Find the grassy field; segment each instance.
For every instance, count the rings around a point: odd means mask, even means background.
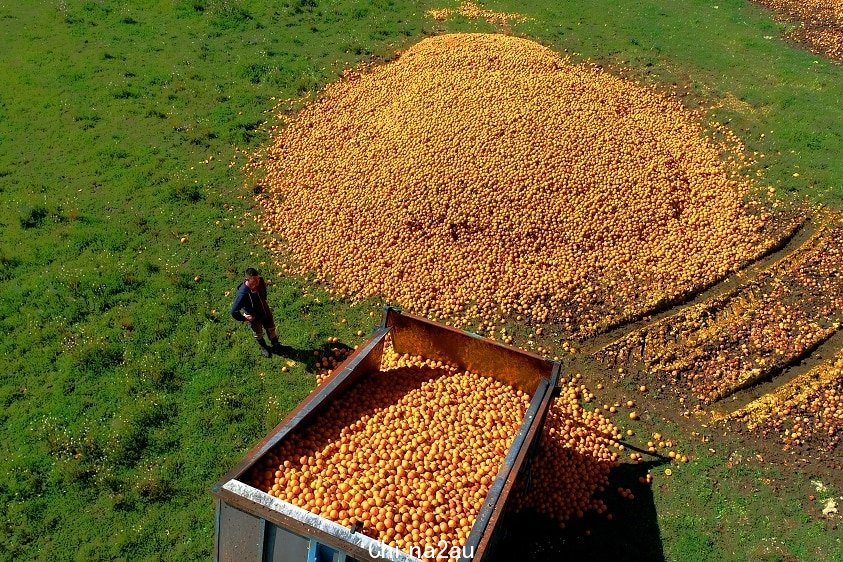
[[[241,1],[175,1],[126,4],[108,1],[0,3],[0,36],[5,47],[0,68],[0,321],[3,368],[0,391],[3,439],[0,443],[0,501],[7,507],[0,531],[0,559],[207,559],[212,545],[214,512],[208,488],[314,386],[312,351],[322,348],[330,335],[354,346],[377,320],[379,303],[338,303],[302,280],[275,278],[252,221],[241,218],[252,204],[237,158],[238,150],[252,150],[266,140],[261,128],[277,98],[304,96],[335,79],[343,69],[371,56],[385,57],[433,32],[494,29],[459,17],[442,25],[425,16],[425,10],[454,3],[337,0]],[[540,2],[488,2],[486,7],[524,13],[534,19],[513,29],[582,60],[590,58],[644,82],[689,87],[688,105],[723,106],[708,115],[738,131],[751,151],[761,152],[768,182],[826,203],[843,204],[843,68],[785,44],[768,14],[742,0],[670,2]],[[758,493],[759,483],[779,479],[773,468],[726,469],[724,452],[704,454],[672,483],[653,490],[652,515],[667,560],[762,559],[835,559],[842,550],[839,531],[825,528],[802,503],[810,487]],[[268,273],[282,341],[299,350],[292,373],[281,373],[281,361],[263,361],[246,331],[228,318],[227,309],[243,268],[254,263]],[[771,536],[784,545],[765,552]]]

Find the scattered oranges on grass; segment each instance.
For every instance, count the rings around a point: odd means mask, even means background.
[[[359,298],[378,294],[412,311],[460,326],[478,318],[493,323],[519,315],[528,323],[558,322],[560,329],[582,337],[708,286],[763,253],[782,237],[770,213],[757,202],[746,202],[751,187],[737,172],[740,156],[724,164],[720,146],[707,138],[697,115],[682,108],[679,102],[591,66],[571,64],[537,42],[500,34],[455,34],[426,38],[389,63],[353,72],[325,89],[322,96],[272,130],[272,144],[257,153],[247,167],[261,174],[260,219],[272,250],[294,265],[290,271],[312,272],[338,294]]]
[[[805,42],[813,50],[824,54],[839,61],[843,61],[843,7],[839,0],[755,0],[760,3],[769,6],[786,17],[797,21],[799,25],[791,32],[792,36]]]
[[[468,19],[483,19],[489,23],[505,27],[509,27],[513,23],[523,23],[530,19],[518,13],[507,13],[484,9],[477,3],[469,0],[462,0],[459,7],[456,9],[443,8],[439,9],[431,9],[426,12],[429,16],[438,21],[444,21],[456,13]]]

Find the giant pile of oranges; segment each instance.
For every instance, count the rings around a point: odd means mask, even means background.
[[[463,546],[529,406],[529,396],[491,378],[459,370],[443,363],[388,353],[383,370],[373,373],[330,405],[317,421],[286,437],[253,472],[251,478],[254,485],[283,500],[346,526],[362,523],[361,532],[408,553],[411,546],[439,545],[441,540],[451,546]]]
[[[839,218],[822,229],[797,251],[768,270],[753,282],[727,295],[722,295],[632,334],[601,352],[601,356],[617,364],[636,356],[643,360],[647,375],[662,379],[679,392],[690,392],[706,404],[729,395],[800,359],[839,330],[843,321],[843,232],[843,222]]]
[[[355,72],[326,88],[320,98],[273,129],[274,140],[249,165],[264,174],[261,219],[265,233],[273,233],[272,249],[292,259],[294,271],[313,272],[336,292],[358,298],[377,294],[412,311],[458,325],[480,318],[489,321],[518,316],[531,323],[553,321],[577,335],[588,335],[708,286],[765,252],[780,237],[767,210],[746,200],[751,187],[735,172],[736,162],[723,163],[720,147],[707,137],[699,119],[676,101],[591,66],[570,64],[549,49],[529,40],[497,34],[456,34],[426,38],[389,63]]]

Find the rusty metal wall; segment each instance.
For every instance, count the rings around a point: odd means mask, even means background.
[[[549,378],[553,367],[553,363],[539,356],[498,343],[485,338],[433,322],[426,319],[388,309],[386,321],[387,325],[393,328],[392,335],[393,346],[399,354],[407,353],[454,364],[463,369],[495,378],[532,396],[542,378]]]

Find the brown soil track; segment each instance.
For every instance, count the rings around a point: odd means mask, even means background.
[[[649,329],[679,317],[686,311],[696,308],[695,312],[715,312],[729,306],[739,306],[738,300],[742,293],[750,293],[774,275],[775,269],[804,250],[809,250],[823,232],[824,228],[834,220],[834,214],[818,213],[804,222],[775,250],[762,259],[723,282],[699,294],[695,298],[680,306],[675,307],[646,319],[623,326],[587,342],[583,350],[599,362],[607,360],[600,354],[615,345],[622,346],[629,335],[638,332],[646,335]],[[718,404],[737,396],[736,400],[741,401],[744,396],[758,396],[791,380],[798,372],[790,373],[797,366],[816,363],[823,354],[814,354],[819,350],[834,352],[842,347],[843,330],[838,330],[805,349],[802,353],[775,367],[758,378],[751,378],[719,396],[714,402]],[[609,368],[617,367],[622,361],[609,361]],[[755,388],[761,385],[767,390],[756,395]],[[630,357],[625,361],[630,364]]]
[[[674,314],[678,311],[704,301],[721,293],[726,293],[736,284],[744,283],[753,276],[761,273],[771,267],[770,262],[776,263],[797,249],[794,245],[800,245],[806,241],[815,233],[819,226],[809,227],[813,220],[809,217],[794,215],[786,218],[794,222],[783,227],[780,240],[754,261],[748,263],[735,273],[727,274],[708,285],[683,295],[665,301],[655,308],[633,317],[626,317],[600,328],[596,334],[586,336],[580,339],[582,349],[586,350],[591,349],[595,351],[602,347],[601,342],[611,341],[642,327]]]
[[[747,285],[798,251],[811,241],[827,222],[822,216],[817,215],[796,223],[790,231],[786,232],[779,244],[771,248],[766,255],[744,268],[694,296],[673,304],[635,321],[612,327],[605,332],[584,341],[580,346],[583,353],[593,354],[623,339],[630,334],[681,313],[686,310],[715,298],[727,298],[736,294]]]
[[[775,368],[771,371],[756,379],[750,379],[743,383],[734,387],[716,400],[716,404],[720,405],[721,403],[749,390],[755,389],[758,385],[768,382],[772,383],[774,388],[781,386],[791,379],[790,371],[800,365],[814,359],[816,351],[828,345],[828,348],[833,348],[834,342],[831,341],[837,336],[843,335],[843,331],[839,330],[813,345],[805,349],[803,353],[787,362],[783,365]],[[834,349],[841,349],[839,346]]]
[[[804,484],[801,480],[790,480],[799,473],[807,474],[839,489],[843,489],[843,463],[838,455],[801,449],[784,450],[776,439],[760,439],[756,433],[745,431],[737,425],[718,420],[709,412],[696,411],[677,403],[675,395],[667,395],[652,387],[644,394],[629,386],[622,386],[615,383],[616,372],[586,354],[578,354],[564,360],[563,372],[570,373],[578,372],[584,375],[583,381],[592,391],[599,382],[605,386],[597,392],[596,404],[622,403],[633,399],[646,428],[661,429],[667,423],[675,425],[676,429],[670,433],[679,448],[684,451],[695,443],[707,443],[701,447],[715,447],[720,453],[739,452],[755,466],[767,465],[782,468],[782,486]],[[748,400],[752,392],[768,392],[820,362],[833,352],[843,338],[843,334],[839,333],[816,351],[817,356],[812,356],[796,367],[780,376],[781,380],[765,383],[754,389],[744,391],[735,402]],[[625,417],[623,408],[619,416],[610,418],[620,429],[631,428],[637,430],[633,437],[624,437],[621,442],[628,450],[642,452],[646,460],[668,462],[662,455],[665,450],[658,450],[656,454],[645,452],[648,433],[641,430],[640,422],[632,422]]]
[[[728,415],[742,408],[751,402],[773,391],[817,366],[833,358],[837,352],[843,349],[843,330],[840,330],[822,343],[815,347],[800,360],[793,361],[788,368],[778,370],[750,387],[737,392],[718,403],[716,413],[718,417]]]
[[[600,382],[606,385],[599,393],[601,402],[624,402],[628,399],[634,399],[640,412],[647,412],[654,421],[660,418],[676,424],[687,435],[716,432],[717,440],[729,443],[728,447],[740,446],[779,466],[808,471],[823,478],[834,485],[843,486],[843,466],[829,453],[800,450],[784,451],[776,440],[760,439],[752,432],[742,432],[731,424],[726,434],[726,422],[716,421],[725,415],[770,392],[831,357],[843,347],[843,330],[839,330],[804,353],[731,395],[716,402],[718,412],[691,407],[688,403],[677,405],[677,396],[652,385],[646,394],[636,392],[632,379],[625,379],[625,384],[618,384],[617,365],[604,363],[599,358],[600,350],[622,341],[631,334],[650,327],[700,306],[716,308],[719,303],[727,303],[743,291],[759,285],[772,274],[775,268],[811,246],[836,216],[830,212],[820,211],[798,224],[778,246],[756,262],[685,302],[636,321],[618,327],[582,342],[579,353],[565,359],[565,372],[582,372],[590,386]]]

